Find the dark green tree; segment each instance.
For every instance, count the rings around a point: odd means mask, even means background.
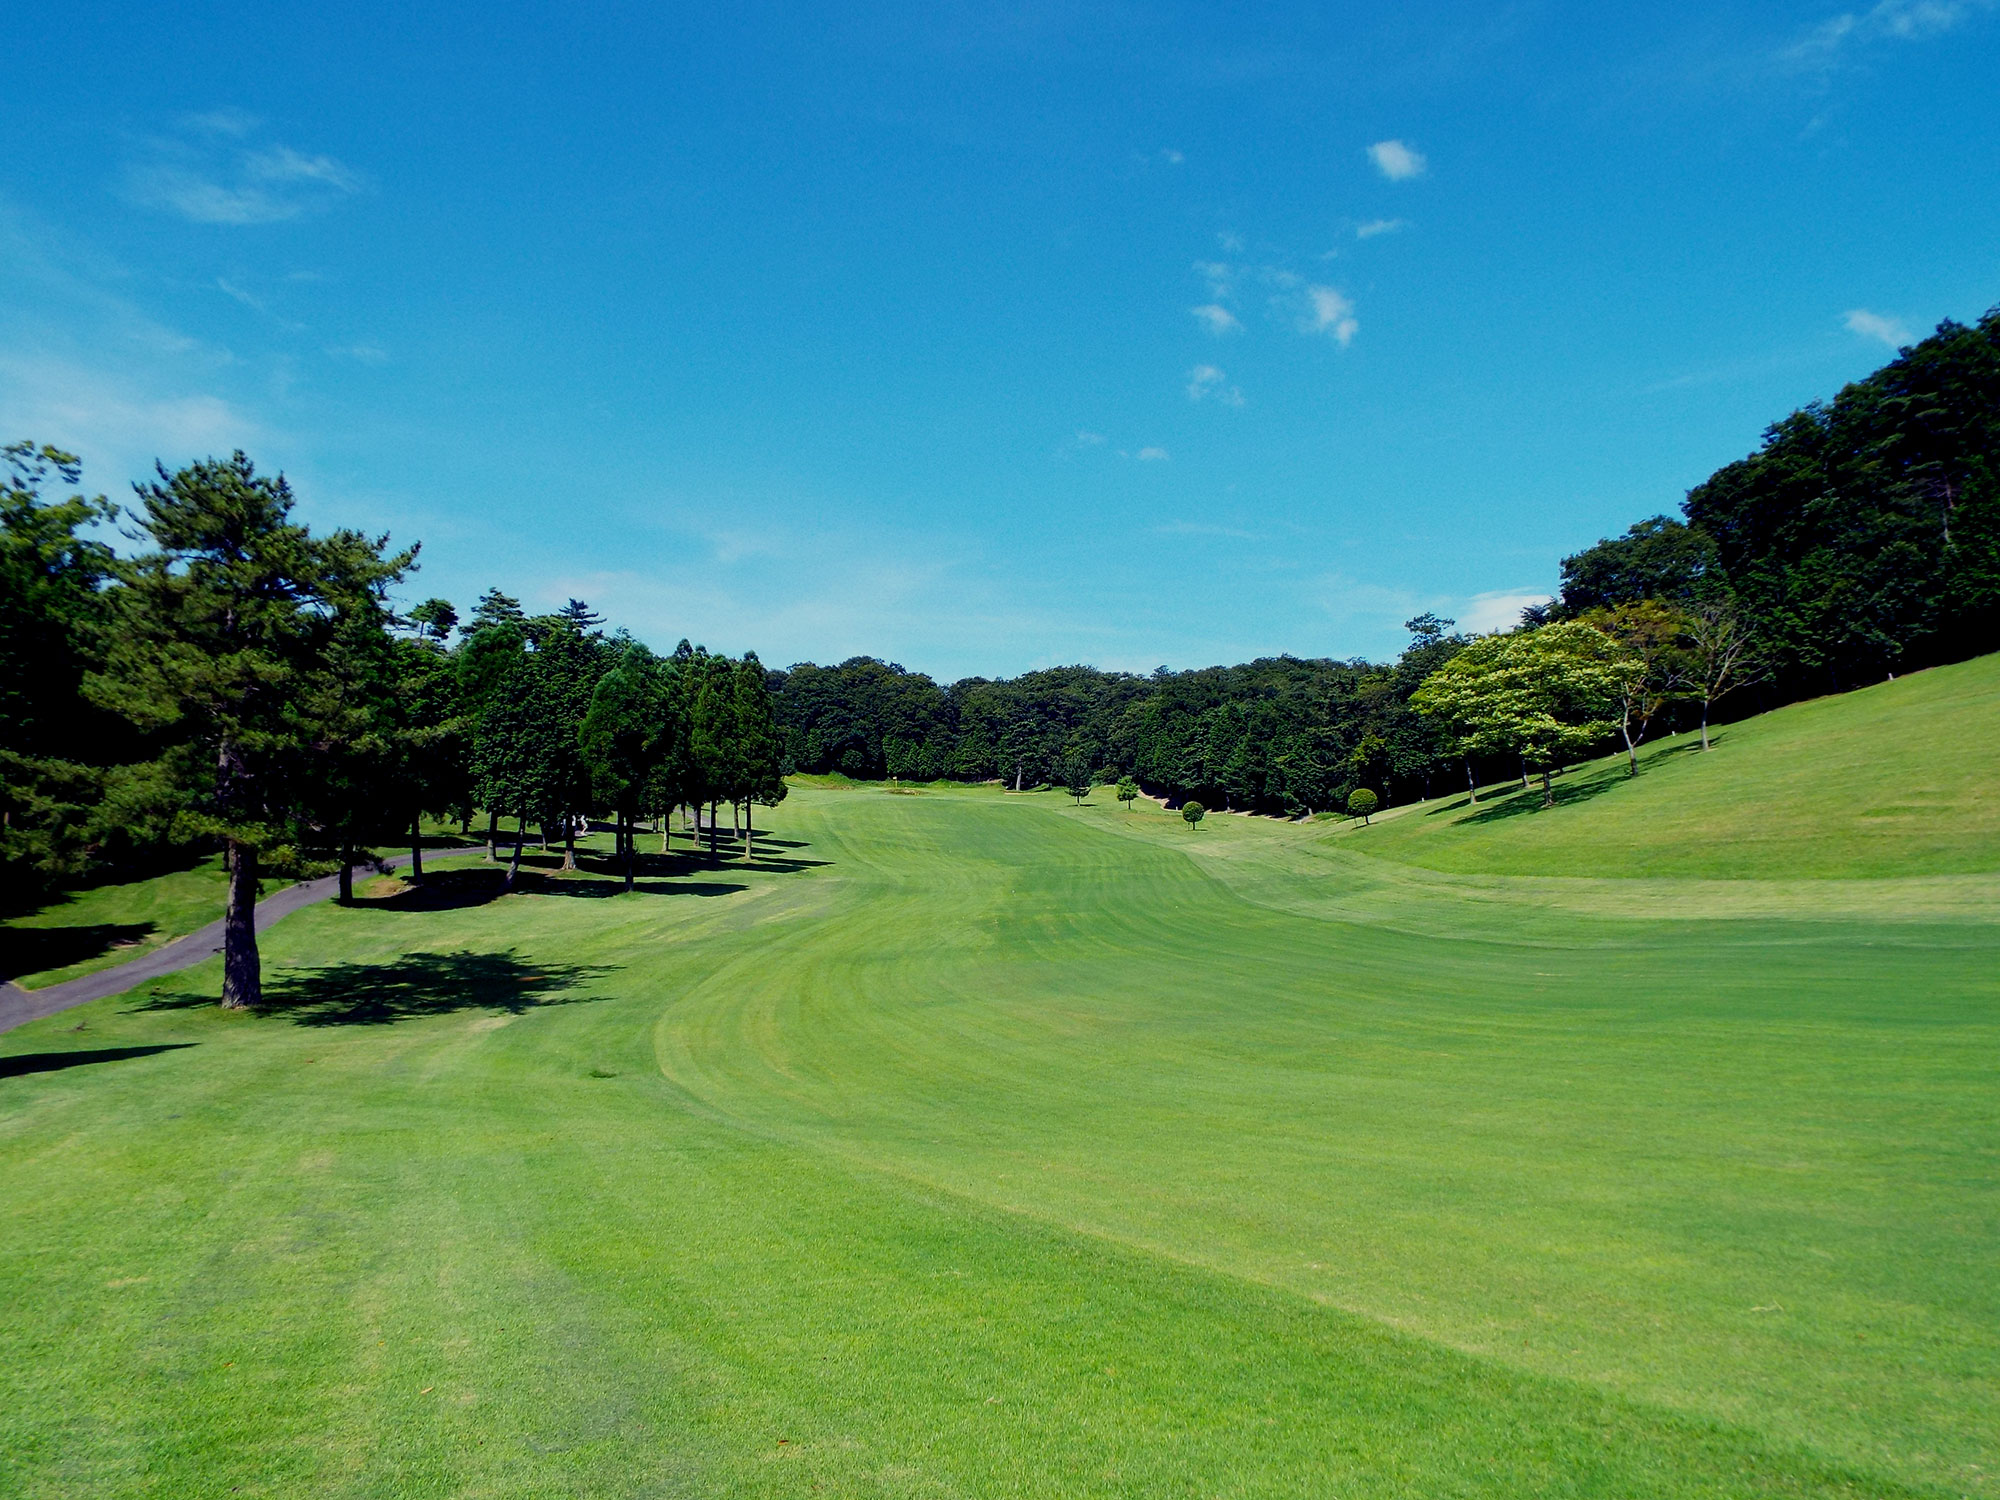
[[[109,546],[82,533],[115,517],[117,509],[102,497],[43,500],[41,492],[52,476],[71,486],[81,478],[79,460],[55,448],[22,442],[0,450],[7,471],[0,481],[0,895],[16,899],[44,894],[60,881],[82,873],[103,786],[104,762],[123,748],[118,721],[79,699],[84,678],[101,660],[111,602],[107,590],[118,570]]]
[[[293,497],[284,479],[260,476],[240,451],[227,460],[204,460],[139,488],[139,523],[155,549],[133,560],[104,669],[87,685],[94,700],[126,715],[150,738],[147,785],[169,810],[176,837],[215,837],[225,845],[229,876],[225,917],[223,1005],[254,1006],[262,995],[254,920],[260,865],[292,863],[311,836],[305,825],[314,804],[314,753],[326,736],[311,710],[336,632],[387,624],[386,590],[413,563],[414,551],[387,555],[386,540],[343,530],[318,538],[292,519]]]
[[[630,892],[634,883],[636,827],[669,728],[664,719],[653,657],[642,645],[629,646],[616,668],[598,681],[578,730],[579,746],[593,801],[613,812],[616,831],[616,851],[622,862],[625,889]]]
[[[1181,816],[1192,831],[1205,815],[1206,809],[1200,801],[1191,799],[1183,803],[1180,812]]]

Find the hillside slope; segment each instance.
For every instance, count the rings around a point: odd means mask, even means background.
[[[1487,792],[1473,805],[1463,795],[1397,810],[1368,827],[1342,827],[1334,836],[1342,848],[1448,873],[1617,877],[1668,876],[1736,879],[1863,878],[1983,874],[2000,871],[2000,654],[1763,714],[1716,731],[1709,754],[1688,734],[1642,749],[1640,775],[1628,778],[1623,755],[1592,763],[1558,779],[1556,808],[1543,808],[1540,790]]]

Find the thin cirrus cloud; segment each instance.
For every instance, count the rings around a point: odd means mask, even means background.
[[[1246,402],[1239,388],[1228,384],[1225,371],[1211,364],[1200,364],[1189,370],[1186,388],[1189,400],[1198,403],[1211,398],[1226,406],[1241,407]]]
[[[1192,308],[1191,313],[1207,332],[1216,335],[1243,332],[1243,324],[1230,310],[1218,303],[1210,303]]]
[[[1138,462],[1160,462],[1167,461],[1170,456],[1166,448],[1155,446],[1148,446],[1140,449],[1135,456]]]
[[[1367,148],[1367,154],[1377,169],[1386,178],[1392,181],[1403,181],[1421,176],[1427,168],[1427,158],[1404,141],[1397,139],[1390,139],[1374,143]]]
[[[1365,240],[1400,231],[1408,227],[1408,221],[1400,218],[1378,219],[1365,222],[1357,226],[1355,233],[1356,239]]]
[[[1864,309],[1853,309],[1844,314],[1844,326],[1851,332],[1861,337],[1881,342],[1891,349],[1898,349],[1911,341],[1910,331],[1900,320]]]
[[[1971,19],[1994,9],[1995,0],[1880,0],[1875,6],[1859,12],[1844,12],[1824,20],[1779,52],[1778,62],[1799,72],[1832,72],[1852,49],[1876,42],[1922,42],[1954,31]]]
[[[259,127],[255,118],[229,109],[182,120],[183,139],[151,141],[142,158],[127,165],[124,185],[127,197],[142,206],[165,210],[196,223],[235,226],[275,223],[300,218],[363,190],[367,184],[363,175],[328,154],[304,152],[278,142],[254,147],[244,143]]]

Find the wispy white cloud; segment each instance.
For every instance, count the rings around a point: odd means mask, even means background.
[[[391,357],[386,350],[372,344],[358,343],[356,344],[328,346],[326,352],[329,356],[352,360],[361,364],[377,366],[387,364]]]
[[[1382,235],[1397,232],[1408,227],[1408,221],[1400,218],[1392,219],[1375,219],[1361,224],[1356,228],[1355,235],[1357,239],[1366,240]]]
[[[1148,446],[1140,449],[1135,456],[1138,462],[1163,462],[1168,460],[1170,456],[1166,448],[1155,446]]]
[[[1797,71],[1825,73],[1834,70],[1853,48],[1880,41],[1922,42],[1955,30],[1974,17],[1992,10],[1996,0],[1881,0],[1868,10],[1837,13],[1816,25],[1779,53],[1778,62]]]
[[[1476,594],[1462,603],[1456,611],[1459,629],[1476,633],[1486,633],[1511,629],[1519,624],[1522,610],[1530,606],[1545,603],[1551,596],[1550,591],[1513,588]]]
[[[1189,371],[1186,389],[1190,401],[1199,402],[1211,398],[1225,405],[1240,408],[1245,402],[1240,389],[1227,383],[1225,371],[1211,364],[1201,364]]]
[[[127,197],[140,205],[170,211],[197,223],[242,226],[293,220],[362,190],[367,184],[361,174],[330,155],[305,153],[279,142],[251,148],[243,140],[259,127],[253,117],[226,110],[184,119],[182,139],[154,140],[125,169],[124,186]]]
[[[1220,335],[1241,332],[1244,326],[1230,310],[1218,303],[1211,303],[1194,307],[1190,311],[1199,323],[1211,334]]]
[[[1103,434],[1087,430],[1079,430],[1075,435],[1074,442],[1078,448],[1102,447],[1107,439]]]
[[[1844,314],[1844,326],[1851,332],[1862,337],[1880,342],[1892,349],[1897,349],[1911,341],[1911,333],[1900,320],[1864,309],[1853,309]]]
[[[86,455],[96,473],[143,475],[156,457],[172,464],[202,456],[268,444],[273,434],[226,399],[210,393],[165,390],[135,375],[115,373],[70,359],[43,355],[0,356],[0,426]]]
[[[1392,181],[1409,180],[1422,175],[1428,166],[1426,157],[1401,139],[1389,139],[1372,144],[1367,149],[1368,156],[1383,176]]]
[[[1350,344],[1358,329],[1354,306],[1350,299],[1335,289],[1321,285],[1313,285],[1306,288],[1308,311],[1300,325],[1303,331],[1327,334],[1344,348]]]
[[[1231,266],[1226,262],[1212,261],[1198,261],[1193,264],[1193,269],[1208,285],[1211,299],[1219,302],[1231,297],[1234,285],[1234,274]]]

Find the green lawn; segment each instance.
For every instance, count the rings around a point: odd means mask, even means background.
[[[220,1015],[213,967],[0,1036],[0,1492],[17,1495],[1499,1496],[1994,1495],[2000,1467],[1999,929],[1972,896],[1930,912],[1932,882],[1867,881],[1841,921],[1822,919],[1846,882],[1752,881],[1752,910],[1649,909],[1618,882],[1438,876],[1353,851],[1356,833],[1215,816],[1193,834],[1157,811],[992,790],[818,788],[778,808],[760,868],[657,863],[632,897],[590,874],[490,900],[491,870],[452,871],[430,894],[308,910],[266,936],[271,1015]]]
[[[1560,807],[1544,810],[1540,788],[1487,795],[1471,806],[1462,792],[1377,819],[1373,827],[1355,829],[1356,849],[1440,871],[1524,875],[1822,878],[1933,876],[2000,873],[2000,653],[1840,695],[1799,704],[1719,729],[1706,755],[1692,733],[1642,748],[1642,774],[1628,780],[1622,755],[1577,769],[1556,783]],[[1570,808],[1588,802],[1590,817],[1570,816]]]

